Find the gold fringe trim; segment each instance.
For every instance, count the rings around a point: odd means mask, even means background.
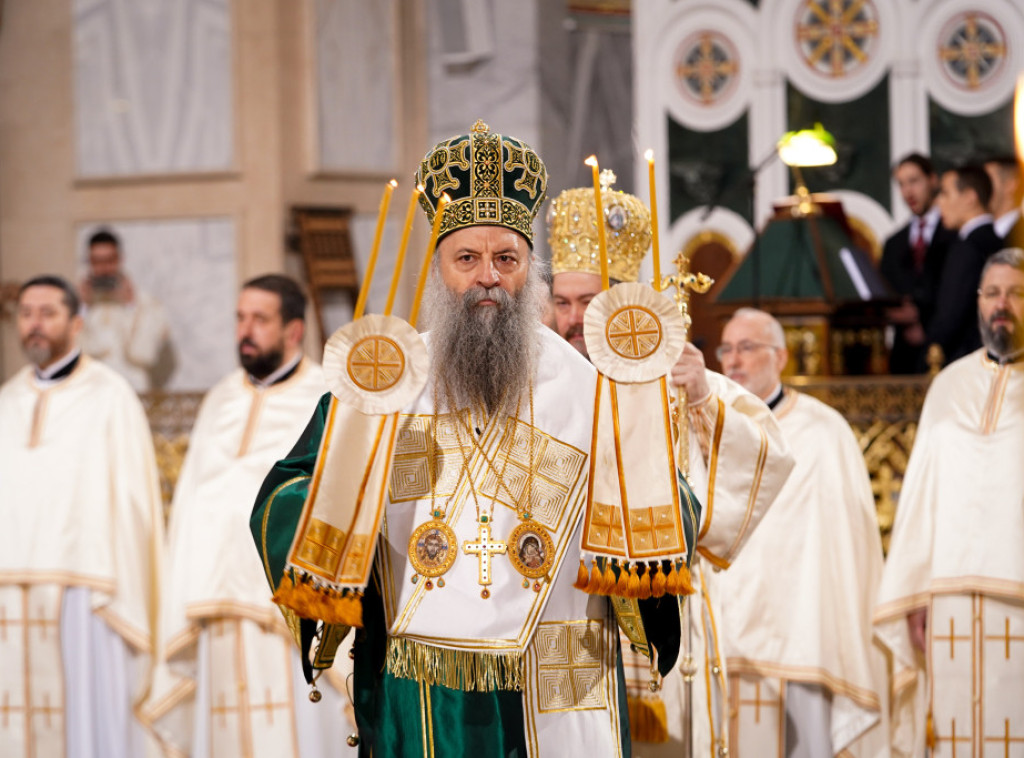
[[[518,651],[497,654],[474,651],[454,650],[436,647],[403,638],[392,637],[387,641],[386,670],[394,676],[447,687],[451,689],[483,692],[496,690],[522,691],[524,682],[522,653]]]
[[[631,739],[640,742],[660,744],[669,742],[666,705],[660,697],[628,697],[628,714]]]
[[[292,572],[286,571],[272,599],[277,604],[292,610],[297,615],[303,618],[323,621],[328,624],[337,624],[352,627],[362,627],[362,616],[361,593],[350,590],[337,590],[323,586],[316,586],[309,576],[301,576],[298,582],[293,581]]]
[[[629,562],[602,558],[604,565],[603,572],[596,559],[588,572],[582,559],[574,587],[589,594],[595,594],[633,599],[659,598],[668,595],[682,596],[695,593],[690,570],[682,559],[671,561],[656,561],[649,564]]]

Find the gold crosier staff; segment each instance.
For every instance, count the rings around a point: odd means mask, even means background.
[[[680,622],[685,641],[684,655],[681,671],[684,681],[684,733],[683,738],[684,758],[693,758],[693,684],[697,671],[692,652],[693,646],[691,618],[692,608],[691,598],[687,595],[680,604]],[[706,293],[715,281],[704,274],[694,274],[690,272],[690,260],[683,250],[675,258],[676,273],[669,275],[660,281],[660,289],[673,288],[673,298],[682,317],[687,340],[692,322],[688,309],[691,292]],[[689,423],[687,394],[684,387],[675,387],[675,405],[673,410],[674,428],[677,434],[676,443],[677,464],[689,482]],[[700,525],[695,523],[693,527],[693,539],[696,540]]]
[[[688,341],[692,319],[688,312],[690,292],[705,294],[714,283],[713,279],[702,273],[690,273],[690,260],[685,251],[680,251],[674,261],[677,272],[663,278],[660,283],[660,289],[673,288],[673,298],[684,322],[685,333]],[[677,463],[680,467],[684,476],[689,477],[689,437],[688,398],[684,387],[675,387],[676,401],[674,414],[675,426],[677,433]]]
[[[706,293],[715,281],[704,274],[694,274],[690,272],[690,261],[684,249],[675,258],[676,273],[663,278],[660,276],[659,241],[655,176],[653,151],[648,150],[645,154],[649,170],[650,194],[652,217],[652,238],[654,258],[654,289],[661,291],[672,286],[674,300],[684,323],[684,336],[688,340],[692,320],[688,311],[690,292]],[[692,653],[691,599],[687,596],[680,604],[680,615],[681,629],[686,639],[683,663],[681,670],[684,680],[684,734],[683,738],[684,758],[692,758],[694,750],[693,741],[693,683],[697,670]],[[673,417],[676,436],[676,449],[677,465],[689,481],[689,431],[688,398],[684,388],[676,386]],[[651,689],[655,691],[659,687],[652,659],[652,672]],[[693,527],[693,539],[697,536],[699,525],[695,523]]]

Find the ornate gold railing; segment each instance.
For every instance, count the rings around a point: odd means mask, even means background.
[[[851,425],[860,444],[870,476],[875,497],[878,521],[886,551],[903,477],[916,432],[918,420],[930,379],[926,376],[908,377],[853,377],[819,378],[796,377],[786,380],[789,385],[816,397],[839,411]]]

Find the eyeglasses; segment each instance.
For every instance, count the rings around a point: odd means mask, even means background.
[[[745,340],[735,345],[725,343],[716,348],[715,355],[720,362],[724,357],[731,355],[734,351],[739,355],[747,355],[759,349],[766,348],[777,350],[782,348],[775,345],[764,343]]]
[[[994,287],[983,290],[979,289],[978,294],[981,300],[992,302],[999,299],[1005,295],[1006,299],[1019,304],[1024,302],[1024,288],[1016,287],[1011,287],[1005,290]]]

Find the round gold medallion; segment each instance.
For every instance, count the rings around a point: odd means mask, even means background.
[[[363,338],[352,347],[348,357],[348,373],[353,382],[362,389],[369,392],[380,392],[391,388],[400,380],[405,366],[405,357],[400,347],[393,339],[380,335],[372,335]]]
[[[512,564],[519,573],[528,578],[538,579],[548,574],[552,567],[555,553],[553,541],[545,528],[532,519],[527,519],[518,524],[509,535],[507,542],[507,553]]]
[[[656,352],[662,340],[662,328],[657,315],[645,308],[634,305],[629,305],[617,311],[608,319],[605,334],[608,344],[615,353],[624,358],[635,360],[646,358]]]
[[[451,568],[457,555],[457,539],[453,530],[446,523],[435,519],[419,525],[412,534],[410,538],[408,551],[410,562],[418,574],[429,579],[441,576]]]

